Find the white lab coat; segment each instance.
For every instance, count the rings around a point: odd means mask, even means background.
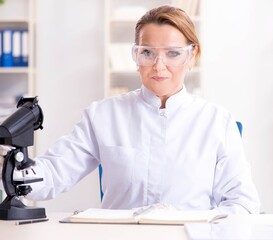
[[[93,103],[84,111],[81,121],[76,124],[72,133],[59,139],[45,154],[36,158],[37,164],[40,168],[44,178],[44,182],[33,184],[33,192],[28,196],[37,200],[53,198],[60,193],[68,190],[84,177],[97,168],[101,162],[103,169],[103,186],[104,196],[102,204],[103,208],[124,209],[159,203],[169,204],[179,209],[187,210],[198,209],[202,210],[216,208],[230,213],[247,212],[256,214],[259,210],[259,199],[254,185],[251,179],[250,168],[244,156],[241,138],[235,120],[229,112],[220,107],[188,93],[185,88],[167,100],[165,109],[160,109],[160,99],[142,85],[142,88],[124,95],[112,97]]]

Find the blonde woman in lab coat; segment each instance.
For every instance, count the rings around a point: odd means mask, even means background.
[[[132,54],[143,85],[140,89],[91,103],[84,111],[81,120],[76,124],[72,133],[61,138],[42,155],[36,158],[35,172],[44,178],[43,182],[33,184],[33,192],[27,196],[35,200],[51,199],[68,190],[101,164],[103,171],[102,179],[104,196],[102,202],[102,208],[127,209],[160,203],[167,204],[182,210],[203,210],[216,209],[228,213],[259,213],[259,199],[251,177],[250,167],[244,156],[241,138],[235,120],[230,112],[223,108],[187,92],[184,82],[186,73],[193,67],[200,55],[200,45],[192,22],[183,10],[170,6],[161,6],[147,12],[137,23],[135,30],[135,43],[132,49]],[[1,145],[2,156],[6,152]]]

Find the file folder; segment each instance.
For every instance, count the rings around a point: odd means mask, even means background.
[[[12,51],[12,30],[6,29],[1,33],[3,34],[2,39],[3,43],[2,44],[2,66],[5,67],[11,67],[13,66]]]
[[[29,45],[28,32],[27,30],[23,30],[21,34],[22,34],[21,38],[22,44],[22,66],[28,66],[29,62]]]
[[[13,66],[17,67],[22,66],[22,58],[21,49],[22,51],[21,44],[21,32],[18,30],[14,30],[12,36],[12,50],[13,62]]]
[[[0,67],[2,67],[2,32],[0,29]]]

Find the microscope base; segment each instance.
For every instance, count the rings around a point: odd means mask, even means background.
[[[5,200],[0,204],[0,220],[16,220],[35,219],[46,218],[45,208],[30,207],[25,205],[19,200],[14,196],[12,197],[7,196]]]

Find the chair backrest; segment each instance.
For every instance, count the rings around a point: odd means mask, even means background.
[[[104,193],[103,194],[102,187],[102,176],[103,170],[101,164],[99,166],[99,177],[100,189],[100,193],[101,201],[102,201]]]
[[[102,176],[103,170],[101,164],[99,166],[99,177],[100,189],[100,193],[101,201],[102,201],[104,193],[103,194],[102,187]],[[242,136],[243,126],[241,122],[237,121],[236,120],[237,127],[238,125],[238,129],[239,131],[241,136]]]
[[[237,121],[236,122],[237,126],[239,130],[241,136],[242,136],[243,126],[241,122]]]

